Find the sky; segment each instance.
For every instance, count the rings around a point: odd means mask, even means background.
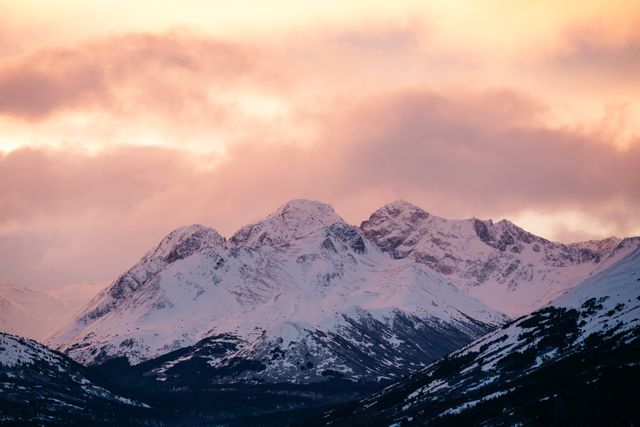
[[[207,224],[229,238],[241,225],[260,219],[290,199],[305,198],[329,202],[346,221],[357,225],[385,203],[404,198],[435,215],[451,218],[506,218],[543,237],[564,242],[640,234],[640,2],[623,0],[564,2],[541,0],[527,4],[503,0],[396,1],[270,1],[222,0],[146,1],[0,0],[0,280],[48,290],[70,284],[110,281],[126,270],[173,228],[191,223]]]

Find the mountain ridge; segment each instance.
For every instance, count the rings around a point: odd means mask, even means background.
[[[192,346],[208,337],[220,336],[221,354],[209,354],[208,366],[218,368],[254,359],[258,368],[236,373],[234,378],[267,378],[274,381],[287,378],[312,381],[336,374],[369,379],[397,375],[428,360],[433,360],[506,321],[504,316],[460,292],[437,274],[409,260],[396,260],[387,256],[364,237],[359,229],[344,222],[328,204],[297,200],[284,205],[261,221],[245,227],[226,242],[216,231],[198,226],[173,232],[106,290],[66,329],[53,336],[50,342],[83,363],[98,363],[125,355],[134,365],[180,348]],[[398,352],[398,342],[423,343],[405,354]],[[167,366],[157,368],[154,374],[163,379]],[[199,233],[195,242],[190,233]],[[184,251],[180,244],[190,242]],[[167,243],[174,242],[179,251]],[[186,256],[171,256],[178,252]]]
[[[587,277],[603,259],[610,255],[623,240],[615,238],[569,244],[556,243],[530,233],[507,220],[495,221],[472,218],[463,220],[448,220],[435,216],[408,202],[401,200],[386,205],[374,212],[360,227],[366,236],[384,251],[397,258],[409,257],[443,275],[456,286],[490,306],[511,316],[518,316],[529,312],[549,302]]]
[[[95,298],[79,317],[50,338],[49,343],[85,364],[98,364],[124,356],[134,365],[187,347],[191,353],[154,367],[148,374],[162,381],[180,380],[171,375],[179,364],[199,362],[219,378],[221,371],[234,373],[219,380],[315,381],[331,375],[373,379],[394,377],[435,359],[500,325],[506,318],[485,302],[517,304],[516,296],[531,306],[542,306],[586,277],[623,242],[612,239],[570,246],[554,243],[536,236],[507,221],[443,220],[403,200],[380,207],[360,228],[347,224],[328,204],[300,199],[287,202],[262,220],[240,228],[228,240],[209,227],[194,225],[175,229],[108,288]],[[550,292],[538,292],[542,278],[546,279],[556,273]],[[399,344],[408,342],[423,343],[404,355],[399,354]],[[541,267],[521,262],[523,255],[537,254]],[[456,250],[463,270],[451,268],[451,250]],[[523,268],[532,278],[522,280]],[[488,295],[477,291],[489,288]]]

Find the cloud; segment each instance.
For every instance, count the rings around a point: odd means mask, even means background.
[[[401,196],[437,214],[450,217],[510,217],[526,210],[552,215],[568,211],[580,212],[597,223],[610,223],[610,230],[623,235],[639,229],[640,193],[636,190],[640,177],[640,141],[623,150],[610,147],[597,132],[546,126],[544,106],[530,96],[506,89],[476,90],[460,87],[447,92],[424,88],[408,89],[332,106],[316,116],[317,126],[322,129],[317,139],[303,145],[260,142],[262,129],[249,139],[230,148],[225,156],[205,158],[182,149],[126,146],[90,155],[83,152],[45,149],[19,149],[0,157],[0,252],[16,254],[0,259],[0,269],[10,280],[27,279],[35,283],[57,286],[65,282],[108,280],[123,271],[173,227],[196,222],[210,225],[228,236],[243,224],[256,220],[290,198],[303,197],[331,202],[346,219],[357,224],[379,206]],[[594,230],[585,229],[583,235],[591,237]],[[579,235],[572,227],[572,237]]]
[[[48,114],[58,107],[64,105],[68,106],[91,103],[95,100],[95,94],[104,91],[102,77],[100,71],[97,67],[87,66],[75,69],[57,70],[51,72],[40,66],[28,68],[18,66],[8,67],[2,70],[0,77],[0,111],[18,116],[29,117],[40,117]]]
[[[0,194],[2,194],[0,214],[0,223],[16,219],[27,222],[41,218],[53,218],[90,208],[108,211],[112,209],[128,209],[139,202],[146,196],[155,194],[168,186],[171,180],[187,167],[180,153],[173,150],[142,147],[115,148],[94,157],[81,152],[53,151],[30,148],[19,149],[0,157]],[[182,176],[179,185],[188,185]]]
[[[215,108],[216,92],[223,92],[230,87],[258,86],[266,89],[280,86],[284,81],[279,77],[283,75],[258,49],[199,36],[183,31],[159,34],[131,34],[85,42],[74,48],[49,48],[0,63],[0,114],[20,117],[27,120],[42,119],[57,113],[77,109],[85,111],[97,108],[119,114],[128,114],[133,111],[167,115],[182,111],[207,111]]]
[[[428,90],[421,90],[388,96],[349,116],[352,129],[348,134],[355,141],[346,155],[353,160],[352,180],[373,185],[420,189],[453,200],[458,205],[464,200],[469,209],[479,213],[494,211],[512,212],[528,205],[546,209],[576,207],[592,209],[589,205],[607,204],[617,199],[640,207],[640,197],[635,184],[640,181],[640,146],[637,142],[624,150],[614,148],[600,138],[601,134],[577,129],[548,127],[544,121],[544,110],[534,101],[508,91],[470,93],[463,96],[448,96]]]
[[[638,87],[637,71],[640,67],[640,33],[636,27],[634,32],[625,35],[612,40],[608,36],[609,30],[605,28],[592,26],[569,32],[564,41],[565,46],[549,58],[549,63],[555,71],[572,75],[580,80],[589,79],[600,84],[618,84],[622,83],[627,86]]]

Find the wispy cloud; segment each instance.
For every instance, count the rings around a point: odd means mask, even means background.
[[[161,34],[135,34],[115,37],[87,43],[75,48],[54,48],[27,55],[0,64],[0,114],[22,117],[26,119],[39,119],[49,115],[75,109],[86,111],[95,108],[110,110],[113,114],[174,112],[215,106],[217,92],[223,92],[231,87],[237,88],[245,85],[272,88],[282,84],[281,73],[256,49],[206,38],[201,38],[184,32]]]

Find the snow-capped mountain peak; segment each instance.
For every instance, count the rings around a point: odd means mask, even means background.
[[[430,216],[430,214],[419,207],[403,199],[400,199],[385,205],[373,213],[368,221],[375,220],[379,221],[383,219],[387,220],[392,219],[399,223],[415,223],[421,220],[423,220]]]
[[[298,239],[339,222],[344,223],[343,219],[338,215],[330,205],[315,201],[301,199],[297,199],[284,204],[261,221],[243,227],[231,237],[230,241],[233,245],[253,248],[265,245],[280,245],[295,239]]]
[[[404,200],[398,200],[384,206],[373,213],[368,220],[361,223],[361,228],[368,236],[372,240],[384,251],[394,253],[397,247],[407,240],[411,241],[416,238],[416,233],[422,224],[430,218],[430,214],[418,207]]]
[[[521,245],[536,243],[542,245],[549,243],[549,241],[526,231],[518,226],[507,220],[503,219],[495,223],[491,219],[487,220],[482,220],[474,218],[472,220],[474,229],[479,239],[487,245],[504,252],[508,249],[514,252],[521,250]]]
[[[224,251],[226,247],[226,240],[215,229],[195,224],[175,229],[162,239],[156,247],[146,253],[132,268],[122,275],[110,286],[99,293],[78,317],[76,327],[68,330],[66,336],[72,336],[79,324],[86,324],[102,317],[116,308],[118,304],[133,295],[154,276],[171,264],[189,257],[197,253],[208,249],[214,252]]]
[[[225,238],[212,228],[197,224],[194,224],[189,226],[179,227],[168,234],[155,248],[150,251],[142,258],[141,263],[149,262],[155,259],[160,259],[168,264],[180,259],[182,259],[204,248],[221,248],[225,246],[226,242]]]
[[[385,205],[376,212],[380,214],[385,211],[396,217],[401,214],[405,212],[409,212],[409,213],[418,211],[428,215],[423,209],[412,203],[404,199],[399,199]]]
[[[591,240],[582,242],[574,243],[569,244],[568,246],[577,248],[598,253],[610,253],[614,251],[625,239],[621,239],[617,237],[613,236],[600,240]]]

